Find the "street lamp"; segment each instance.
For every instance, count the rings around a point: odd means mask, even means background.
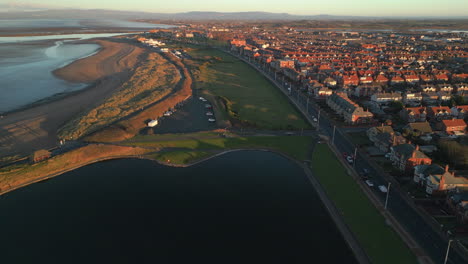
[[[318,112],[317,122],[318,120],[317,125],[319,131],[320,129],[320,116],[321,110],[319,107]]]
[[[386,198],[385,203],[384,209],[387,210],[387,207],[389,195],[390,190],[391,182],[389,182],[388,185]]]
[[[454,240],[450,239],[448,245],[445,258],[444,263],[445,264],[447,263],[449,252],[451,244]]]
[[[332,141],[332,145],[334,145],[334,141],[336,128],[336,126],[335,124],[333,128]]]
[[[355,168],[356,161],[357,157],[357,153],[358,147],[355,147],[354,155],[353,160],[353,168]]]

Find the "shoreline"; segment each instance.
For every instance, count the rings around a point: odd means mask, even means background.
[[[54,75],[65,81],[84,83],[86,86],[80,90],[57,94],[14,110],[4,113],[0,121],[0,156],[9,156],[17,154],[28,155],[38,149],[48,149],[57,145],[57,130],[66,122],[80,113],[96,106],[120,88],[120,86],[132,76],[134,68],[149,51],[115,38],[102,38],[93,40],[86,40],[82,42],[99,44],[102,48],[99,52],[91,56],[74,61],[59,70],[63,71],[61,75]]]
[[[354,234],[346,223],[336,207],[332,201],[327,195],[324,189],[315,177],[309,167],[300,161],[281,151],[268,148],[241,148],[239,149],[221,150],[208,157],[185,164],[175,164],[162,162],[156,159],[145,156],[144,154],[140,155],[128,155],[103,157],[93,160],[84,163],[59,172],[53,173],[14,187],[5,191],[0,191],[0,199],[4,195],[18,189],[53,178],[89,165],[110,160],[129,159],[137,159],[148,160],[164,166],[178,168],[186,168],[194,166],[224,155],[235,152],[250,151],[274,153],[293,163],[297,166],[303,169],[306,177],[319,198],[323,206],[326,210],[341,234],[343,239],[353,253],[358,263],[363,264],[369,264],[370,260],[366,252],[358,241]]]

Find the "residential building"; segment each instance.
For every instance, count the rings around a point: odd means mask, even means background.
[[[390,158],[394,166],[399,169],[403,171],[410,172],[415,166],[424,164],[429,165],[432,163],[432,160],[422,152],[419,150],[419,146],[415,146],[411,144],[401,144],[399,145],[393,146],[390,148],[391,150]]]
[[[468,178],[465,176],[455,176],[455,172],[449,172],[448,165],[447,165],[443,173],[439,174],[430,174],[426,179],[426,192],[429,194],[444,193],[449,190],[457,188],[468,188]]]
[[[427,119],[427,114],[426,107],[409,107],[402,109],[400,112],[400,117],[407,122],[413,123],[416,122],[425,122]]]
[[[439,121],[447,119],[452,119],[450,108],[446,106],[439,106],[437,107],[428,107],[427,110],[428,114],[428,118],[432,120]]]
[[[467,126],[467,125],[463,119],[451,119],[449,120],[442,120],[440,124],[440,129],[445,132],[449,134],[452,134],[457,132],[464,133],[465,133]]]
[[[367,123],[371,122],[373,118],[373,114],[367,111],[364,111],[362,107],[353,102],[345,93],[335,93],[327,98],[327,105],[344,118],[345,122],[353,124],[358,123]]]
[[[455,106],[450,109],[452,116],[459,119],[464,119],[468,117],[468,105],[463,105],[465,106]]]
[[[387,103],[395,101],[401,101],[402,99],[402,97],[400,93],[390,92],[392,93],[377,93],[372,95],[371,97],[371,101],[381,104],[383,103]]]
[[[466,188],[457,188],[453,190],[455,191],[449,193],[447,197],[447,204],[452,210],[455,214],[459,222],[464,223],[468,223],[468,189]]]
[[[433,131],[430,125],[427,121],[423,121],[425,122],[419,122],[409,123],[403,128],[406,129],[407,129],[414,134],[418,134],[421,136],[431,134],[433,133]]]

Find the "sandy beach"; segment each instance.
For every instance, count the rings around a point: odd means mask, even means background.
[[[97,54],[74,62],[61,69],[54,71],[55,76],[73,82],[89,83],[90,87],[66,96],[60,99],[7,114],[0,119],[0,157],[16,154],[29,154],[38,149],[45,148],[51,148],[57,146],[57,131],[60,126],[81,112],[99,104],[129,79],[140,58],[144,58],[148,54],[145,50],[134,45],[127,43],[119,39],[99,39],[92,42],[99,44],[102,48]]]

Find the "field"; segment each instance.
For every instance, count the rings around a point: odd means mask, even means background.
[[[129,81],[122,85],[119,91],[114,94],[99,106],[76,118],[66,124],[59,132],[59,137],[67,139],[76,139],[102,128],[147,106],[161,99],[172,91],[181,78],[180,74],[175,66],[156,53],[151,53],[145,63],[136,69],[134,74]]]
[[[338,208],[343,214],[345,222],[356,236],[358,240],[371,259],[372,263],[386,264],[403,263],[417,263],[416,259],[409,249],[394,231],[390,227],[385,224],[385,219],[378,211],[368,199],[351,176],[348,175],[345,169],[327,145],[323,144],[318,144],[314,152],[312,159],[312,169],[329,196]]]
[[[124,142],[125,145],[149,148],[154,148],[162,151],[156,155],[159,156],[163,155],[163,161],[168,159],[173,160],[185,161],[180,164],[184,164],[199,159],[200,156],[205,157],[212,153],[212,155],[223,150],[242,149],[266,149],[284,153],[298,160],[303,160],[307,159],[308,150],[314,139],[306,136],[241,136],[230,134],[225,134],[224,137],[221,133],[207,132],[201,132],[203,133],[158,135],[144,136],[139,136]],[[183,152],[187,152],[184,157]],[[172,155],[172,159],[168,157]]]
[[[190,68],[195,78],[195,87],[208,98],[213,98],[217,102],[213,102],[218,109],[226,113],[220,116],[229,119],[233,125],[241,125],[255,128],[270,129],[300,129],[309,127],[300,113],[291,105],[283,94],[259,73],[243,62],[234,57],[223,52],[212,48],[193,47],[186,50],[193,59],[186,59],[185,62]]]

